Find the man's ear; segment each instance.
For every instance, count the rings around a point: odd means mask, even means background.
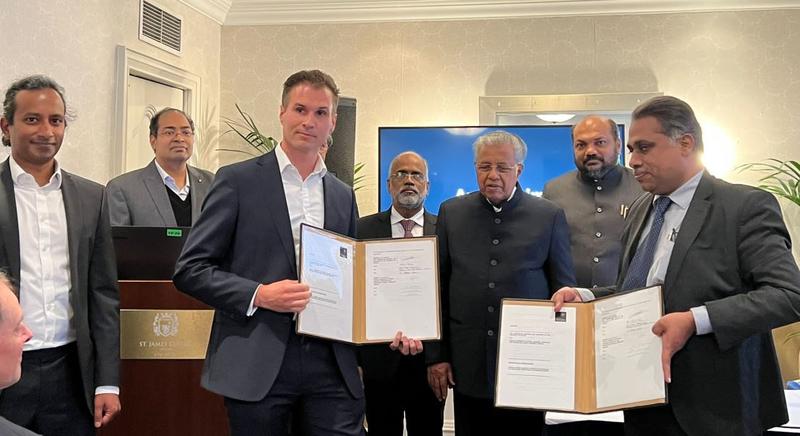
[[[156,137],[155,135],[151,135],[149,136],[149,140],[151,147],[151,148],[155,153],[155,147]]]
[[[694,135],[689,133],[685,133],[677,140],[681,148],[682,154],[687,155],[696,150],[696,141]]]

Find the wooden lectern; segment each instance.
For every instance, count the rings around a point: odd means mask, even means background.
[[[121,395],[122,411],[109,426],[97,432],[102,436],[139,436],[143,435],[174,436],[225,436],[229,434],[227,417],[222,398],[200,387],[200,378],[203,359],[185,359],[155,358],[139,359],[125,358],[124,351],[121,363]],[[155,319],[143,327],[156,330],[162,328],[163,344],[169,344],[171,329],[178,330],[177,319],[174,314],[184,311],[209,311],[209,307],[177,290],[171,281],[120,281],[120,308],[123,315],[134,313],[138,309],[148,309],[142,315]],[[126,341],[126,332],[122,331],[120,341]],[[123,350],[132,344],[120,344]],[[180,328],[190,328],[184,321]],[[153,345],[141,340],[140,345]],[[121,324],[121,330],[127,328]]]

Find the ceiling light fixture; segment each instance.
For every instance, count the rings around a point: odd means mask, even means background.
[[[543,121],[553,123],[562,123],[570,120],[575,117],[575,114],[561,113],[553,113],[549,114],[537,114],[536,117]]]

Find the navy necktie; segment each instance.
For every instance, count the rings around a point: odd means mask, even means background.
[[[652,224],[645,240],[640,244],[631,261],[621,288],[622,291],[644,287],[646,285],[647,277],[653,262],[654,253],[657,245],[659,235],[664,222],[665,213],[672,202],[669,197],[664,196],[657,199],[652,210],[653,217]]]

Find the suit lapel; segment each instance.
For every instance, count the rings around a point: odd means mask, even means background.
[[[437,218],[432,215],[424,211],[424,218],[423,235],[427,236],[428,235],[435,235],[435,229]]]
[[[192,225],[199,216],[201,210],[202,204],[201,198],[204,198],[208,190],[209,184],[210,181],[203,178],[201,173],[196,169],[187,165],[189,180],[190,178],[190,187],[192,208]]]
[[[19,280],[20,274],[20,256],[19,233],[15,198],[9,160],[8,159],[0,165],[0,185],[2,185],[2,189],[0,189],[0,227],[2,239],[2,247],[5,251],[5,257],[8,263],[9,272],[15,280]],[[15,286],[15,293],[19,292]]]
[[[709,173],[704,173],[700,181],[678,232],[670,258],[664,282],[664,289],[666,293],[671,289],[671,285],[677,277],[683,262],[689,249],[696,239],[703,225],[710,210],[711,204],[709,199],[713,192]]]
[[[88,211],[92,208],[86,208],[81,203],[81,197],[77,191],[75,183],[70,174],[62,170],[62,182],[61,187],[64,204],[67,228],[68,232],[68,245],[71,287],[70,292],[70,300],[73,308],[76,312],[83,305],[75,303],[76,293],[71,291],[79,289],[78,282],[79,275],[78,273],[79,255],[81,239],[81,230],[84,225],[82,211]],[[76,319],[79,319],[76,313]]]
[[[156,210],[162,219],[164,226],[173,227],[177,225],[173,210],[166,192],[166,187],[155,165],[154,159],[146,168],[146,173],[143,182],[148,192],[156,207]]]
[[[378,226],[375,233],[378,238],[392,238],[391,215],[391,208],[383,212],[380,212],[376,217],[378,222]]]
[[[631,235],[624,246],[624,250],[622,254],[621,269],[617,281],[617,287],[621,286],[627,273],[627,269],[638,246],[642,231],[652,208],[654,195],[647,193],[641,201],[640,206],[632,209],[629,217],[631,229],[627,234]]]
[[[297,265],[291,224],[287,207],[285,193],[278,163],[274,152],[270,152],[260,157],[257,161],[258,165],[265,167],[265,171],[260,172],[265,179],[262,187],[254,187],[256,189],[263,189],[268,198],[265,204],[268,205],[268,209],[272,216],[272,221],[274,225],[285,253],[296,275],[297,273]],[[263,187],[271,187],[265,189]]]
[[[340,228],[338,225],[339,218],[333,213],[338,210],[336,206],[336,200],[334,197],[334,191],[331,185],[332,181],[331,176],[330,178],[327,173],[322,179],[323,183],[324,207],[324,228],[329,230],[336,231]]]

